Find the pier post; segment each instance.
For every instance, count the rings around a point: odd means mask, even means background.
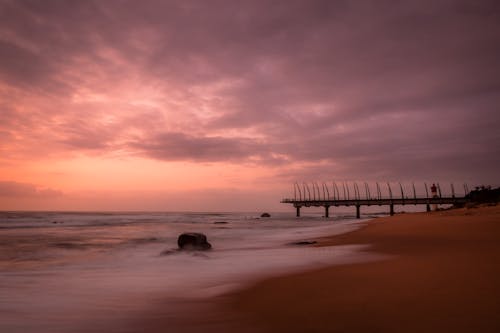
[[[356,218],[359,219],[360,217],[360,205],[356,205]]]
[[[431,211],[430,204],[426,204],[426,211],[429,212]]]
[[[393,216],[394,214],[394,204],[391,203],[390,206],[390,216]]]
[[[300,209],[301,207],[300,206],[296,206],[296,217],[300,217]]]
[[[328,218],[329,216],[329,207],[331,207],[327,205],[323,206],[325,207],[325,218]]]

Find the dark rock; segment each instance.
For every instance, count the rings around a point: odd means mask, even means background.
[[[68,242],[60,242],[52,244],[55,247],[72,250],[83,250],[87,248],[87,246],[83,244]]]
[[[295,242],[289,243],[289,245],[301,245],[299,246],[306,245],[312,245],[317,243],[317,241],[299,241]]]
[[[179,249],[186,250],[207,250],[211,249],[211,244],[207,242],[207,238],[204,234],[198,233],[182,233],[178,238],[178,242]]]
[[[260,217],[264,218],[268,218],[272,216],[268,213],[264,213],[260,215],[262,216]]]
[[[216,224],[228,224],[228,222],[224,221],[216,221],[212,223]]]

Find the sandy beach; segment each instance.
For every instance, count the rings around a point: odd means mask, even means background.
[[[112,332],[116,333],[155,332],[193,333],[198,332],[432,332],[500,332],[500,285],[499,281],[500,243],[500,206],[485,207],[422,213],[403,213],[362,222],[359,229],[320,238],[315,246],[284,246],[290,237],[307,225],[317,223],[313,230],[331,225],[305,240],[349,227],[340,220],[326,221],[322,218],[298,221],[289,218],[261,221],[256,229],[256,221],[245,222],[236,215],[226,215],[238,228],[217,230],[212,223],[199,224],[209,233],[214,244],[225,244],[228,248],[205,255],[200,253],[159,256],[168,242],[175,243],[177,233],[187,225],[182,223],[165,224],[165,220],[182,218],[177,215],[164,214],[155,217],[158,223],[152,225],[150,214],[136,216],[133,224],[127,222],[133,215],[86,215],[50,214],[42,218],[3,221],[3,246],[12,250],[5,253],[1,289],[3,297],[1,326],[5,332]],[[251,248],[241,251],[241,238],[232,245],[228,243],[228,234],[248,237],[243,240]],[[165,239],[150,238],[153,233],[174,235]],[[288,259],[288,264],[303,260],[301,266],[283,266]],[[262,244],[277,247],[256,251]],[[261,239],[270,233],[280,238]],[[193,215],[182,216],[187,221],[193,221]],[[208,217],[202,214],[198,219],[205,221]],[[346,246],[355,252],[343,252]]]
[[[357,231],[320,240],[319,247],[346,244],[372,244],[367,250],[390,255],[383,260],[360,264],[344,265],[264,280],[247,289],[231,295],[225,302],[226,309],[242,315],[258,330],[264,332],[475,332],[499,332],[500,327],[500,206],[422,213],[404,214],[376,219]]]
[[[341,265],[265,279],[256,282],[248,288],[196,304],[186,304],[185,316],[177,318],[166,318],[156,314],[141,324],[143,332],[196,332],[201,330],[205,332],[500,332],[500,206],[487,207],[431,212],[403,214],[371,220],[363,227],[353,232],[319,239],[317,246],[329,246],[349,244],[367,244],[366,251],[382,254],[379,260],[361,263]]]

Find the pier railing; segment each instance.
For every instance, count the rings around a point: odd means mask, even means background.
[[[407,186],[397,183],[396,191],[393,191],[393,186],[389,183],[384,184],[385,190],[378,182],[371,186],[365,181],[361,187],[356,182],[350,183],[344,182],[340,183],[332,182],[331,187],[324,183],[320,186],[315,182],[311,183],[294,183],[294,197],[281,200],[281,203],[285,203],[292,204],[296,208],[297,216],[300,216],[300,211],[301,207],[325,207],[325,217],[329,217],[329,208],[341,206],[356,206],[356,218],[360,217],[360,206],[387,205],[390,207],[390,214],[394,215],[394,205],[426,205],[428,212],[431,208],[431,205],[450,204],[464,204],[468,201],[467,196],[469,192],[467,184],[463,184],[464,196],[457,196],[454,185],[450,184],[450,192],[444,194],[439,183],[433,183],[430,187],[424,182],[425,194],[417,194],[416,185],[412,183],[409,191]]]

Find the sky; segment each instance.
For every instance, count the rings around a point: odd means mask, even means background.
[[[496,1],[262,1],[258,0],[142,1],[42,1],[0,0],[0,210],[115,210],[238,211],[288,210],[278,201],[293,194],[294,182],[410,182],[500,185],[500,3]]]

